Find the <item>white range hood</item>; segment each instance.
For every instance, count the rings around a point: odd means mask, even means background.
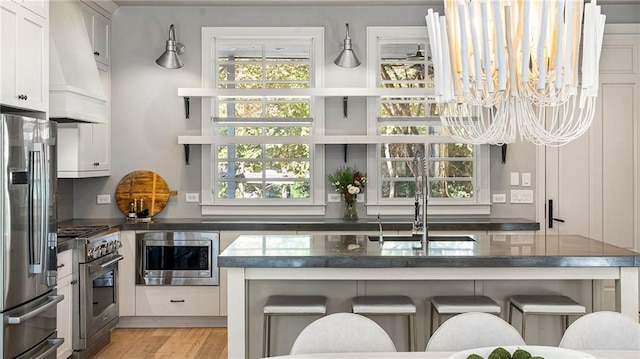
[[[93,50],[82,17],[78,1],[50,1],[50,95],[49,118],[54,119],[95,123],[107,123],[107,108],[104,90],[93,54]]]

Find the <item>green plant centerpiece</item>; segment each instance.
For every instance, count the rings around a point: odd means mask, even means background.
[[[335,191],[340,193],[343,197],[345,202],[345,208],[343,218],[346,221],[354,221],[358,220],[358,216],[356,208],[357,198],[358,194],[363,193],[365,189],[367,180],[365,175],[355,168],[348,166],[342,166],[335,173],[328,175],[328,180],[335,189]]]

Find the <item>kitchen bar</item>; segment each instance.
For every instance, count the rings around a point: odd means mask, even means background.
[[[475,294],[482,294],[482,283],[506,281],[579,281],[594,282],[591,295],[598,296],[600,280],[614,280],[616,284],[616,310],[635,318],[638,312],[638,267],[640,263],[640,254],[621,248],[580,236],[486,235],[474,236],[476,242],[430,242],[426,250],[415,242],[385,242],[382,247],[365,236],[325,235],[298,235],[293,236],[271,235],[242,235],[219,256],[219,265],[228,269],[228,302],[229,358],[254,358],[259,341],[256,337],[257,307],[265,294],[265,286],[260,286],[260,282],[277,283],[280,289],[286,288],[284,282],[316,281],[320,285],[328,281],[340,286],[339,282],[352,281],[358,282],[357,295],[366,295],[368,290],[375,287],[375,281],[383,281],[387,284],[411,281],[472,281]],[[256,298],[253,286],[261,288],[261,296]],[[598,310],[598,304],[594,301],[592,310]],[[298,245],[292,248],[292,243],[297,241]]]

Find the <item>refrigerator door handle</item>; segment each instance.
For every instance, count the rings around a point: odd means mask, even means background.
[[[44,209],[44,194],[42,190],[42,175],[41,160],[43,152],[43,143],[32,143],[29,149],[29,165],[28,172],[29,176],[28,183],[28,202],[29,209],[28,213],[29,245],[29,273],[33,274],[42,273],[42,258],[43,254],[42,247],[43,243],[42,238],[43,226],[47,218],[42,218],[46,209]],[[39,213],[35,213],[39,207]]]
[[[64,295],[50,295],[52,296],[47,296],[48,302],[40,306],[35,309],[20,316],[16,317],[11,316],[7,318],[7,323],[11,325],[21,324],[23,322],[38,315],[54,306],[60,302],[64,299]]]

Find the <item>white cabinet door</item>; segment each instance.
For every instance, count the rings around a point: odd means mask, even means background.
[[[135,316],[136,295],[135,290],[135,264],[136,260],[135,255],[135,246],[136,240],[134,231],[120,231],[120,238],[122,245],[119,253],[125,257],[119,264],[119,272],[120,282],[119,293],[119,312],[120,316]]]
[[[57,359],[65,359],[72,355],[73,315],[74,306],[73,305],[73,285],[75,284],[72,267],[72,249],[58,254],[58,286],[57,293],[65,297],[57,306],[57,315],[56,320],[58,337],[63,338],[64,342],[57,350]]]
[[[109,65],[109,48],[110,20],[86,4],[81,3],[81,9],[82,15],[93,50],[93,54],[97,62],[107,66]]]
[[[110,176],[110,149],[109,144],[110,128],[109,124],[70,123],[68,124],[59,124],[58,129],[58,137],[59,141],[58,150],[58,178],[74,178]]]
[[[0,57],[0,64],[2,80],[0,100],[3,104],[26,109],[46,112],[48,108],[48,58],[49,46],[48,21],[43,18],[13,2],[4,2],[0,5],[1,29],[0,38],[2,45],[2,49]]]
[[[49,10],[49,0],[20,0],[18,1],[14,1],[19,3],[24,7],[37,14],[44,18],[48,18]]]

